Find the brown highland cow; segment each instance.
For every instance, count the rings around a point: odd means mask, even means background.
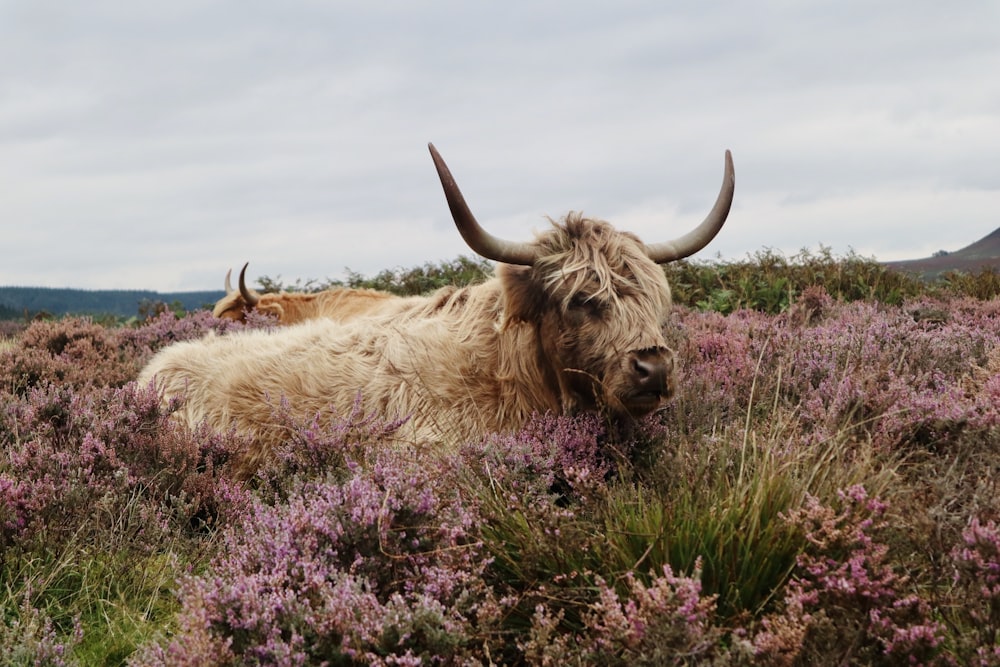
[[[449,449],[490,432],[518,429],[533,413],[603,411],[613,419],[630,420],[662,408],[675,390],[674,353],[667,347],[662,330],[672,301],[661,264],[688,256],[707,246],[724,224],[734,195],[734,174],[731,156],[726,152],[723,184],[713,209],[697,228],[672,241],[649,244],[604,222],[572,213],[530,242],[509,242],[490,235],[477,222],[434,145],[429,146],[456,226],[469,246],[480,255],[499,262],[495,276],[482,284],[461,288],[445,288],[429,296],[394,300],[393,305],[345,323],[321,318],[271,332],[250,331],[174,344],[155,356],[138,378],[143,384],[154,380],[165,398],[184,396],[176,416],[192,426],[206,420],[216,430],[233,427],[252,436],[256,445],[244,464],[248,472],[287,434],[272,419],[272,407],[285,400],[293,415],[306,419],[330,409],[345,415],[359,396],[364,412],[409,419],[395,436],[405,443]]]

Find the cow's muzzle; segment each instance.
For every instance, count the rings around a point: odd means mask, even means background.
[[[675,390],[674,354],[667,348],[657,347],[628,352],[628,371],[630,375],[629,389],[623,399],[624,408],[632,415],[638,417],[649,413],[660,407],[664,401],[672,396]]]

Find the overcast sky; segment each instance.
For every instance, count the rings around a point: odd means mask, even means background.
[[[250,277],[340,279],[345,267],[366,274],[469,254],[452,223],[426,145],[432,140],[447,161],[479,220],[496,235],[525,240],[571,209],[602,218],[653,243],[681,235],[705,217],[721,185],[724,149],[733,150],[737,196],[727,225],[700,257],[737,259],[765,247],[789,253],[822,245],[887,260],[919,257],[968,245],[1000,227],[1000,5],[995,1],[869,0],[734,2],[639,0],[551,2],[472,0],[373,2],[211,0],[103,1],[0,0],[0,284],[105,289],[201,290],[221,288],[225,271],[250,261]]]

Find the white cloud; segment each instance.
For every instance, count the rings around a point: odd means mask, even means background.
[[[480,218],[500,235],[523,238],[570,209],[580,209],[653,239],[680,232],[703,217],[718,189],[723,149],[733,149],[737,171],[736,203],[730,224],[706,252],[737,258],[764,246],[792,251],[821,244],[887,259],[919,256],[972,243],[999,226],[995,162],[1000,143],[1000,45],[995,38],[1000,9],[987,3],[952,5],[924,1],[788,3],[666,3],[636,0],[619,3],[332,3],[295,0],[280,4],[99,2],[76,6],[44,2],[0,4],[0,213],[6,244],[0,284],[71,286],[91,288],[217,289],[227,268],[250,260],[253,274],[309,278],[336,277],[345,265],[362,272],[452,258],[465,250],[453,229],[424,144],[435,141]]]

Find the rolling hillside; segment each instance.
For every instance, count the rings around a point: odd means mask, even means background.
[[[41,312],[56,316],[71,314],[78,315],[113,315],[121,317],[130,317],[138,314],[140,304],[149,301],[170,304],[178,301],[185,310],[195,310],[213,304],[225,294],[222,290],[210,291],[165,293],[143,290],[87,290],[64,288],[21,287],[0,287],[0,319],[24,319],[26,313],[29,317]]]
[[[956,270],[971,273],[976,272],[984,268],[992,268],[1000,272],[1000,227],[988,235],[972,244],[954,252],[942,252],[931,257],[920,259],[885,262],[890,267],[915,273],[926,279],[933,279],[948,271]]]

